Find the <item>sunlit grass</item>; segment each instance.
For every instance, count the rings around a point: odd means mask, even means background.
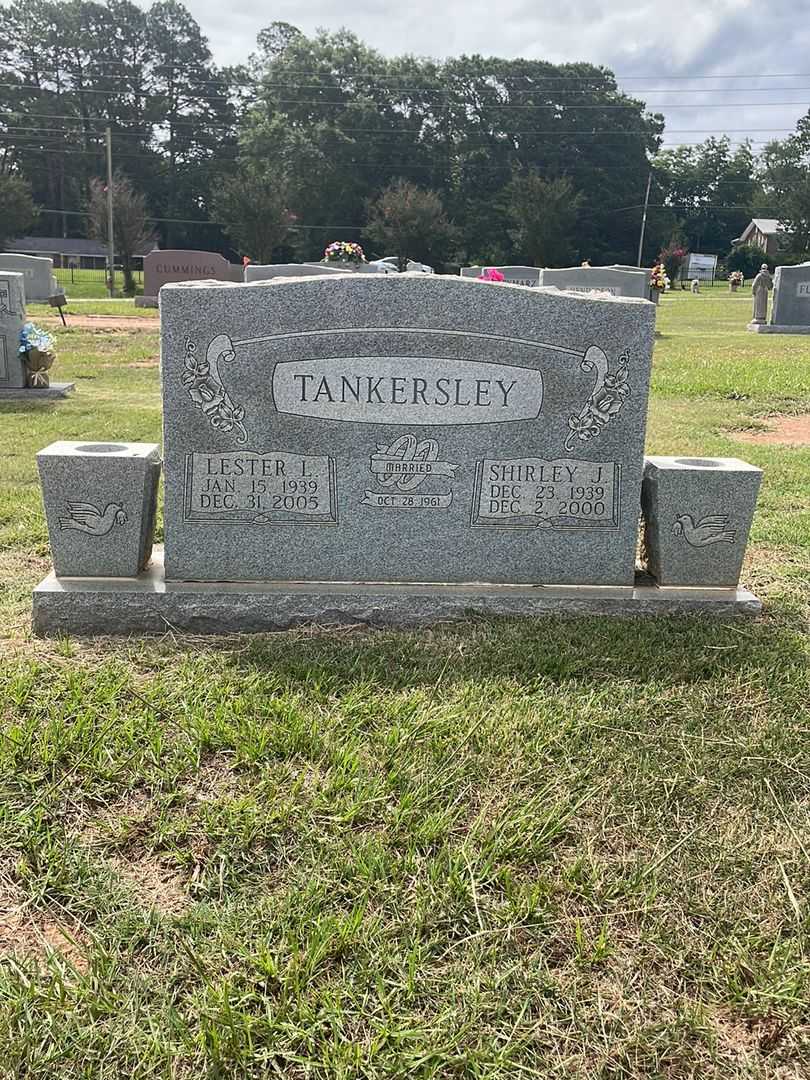
[[[157,331],[59,331],[59,375],[77,381],[75,397],[55,405],[0,404],[0,650],[0,1075],[38,1080],[283,1077],[300,1080],[580,1077],[596,1080],[642,1077],[791,1080],[806,1075],[810,1056],[808,790],[810,779],[810,586],[810,450],[741,443],[735,435],[774,411],[810,411],[810,340],[747,335],[750,299],[718,292],[663,298],[655,355],[648,441],[651,451],[743,456],[766,470],[745,577],[765,599],[766,615],[755,621],[554,619],[469,624],[410,633],[306,632],[253,638],[38,642],[29,637],[30,590],[47,567],[47,544],[36,479],[34,452],[55,438],[159,440]]]

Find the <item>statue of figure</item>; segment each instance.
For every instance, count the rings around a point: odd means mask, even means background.
[[[759,272],[752,283],[752,292],[754,303],[752,323],[757,324],[765,324],[767,320],[768,294],[773,287],[773,281],[767,265],[763,263]]]

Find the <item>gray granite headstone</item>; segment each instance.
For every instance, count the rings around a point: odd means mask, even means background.
[[[504,275],[505,283],[520,285],[527,287],[536,287],[539,283],[540,270],[536,267],[517,265],[473,265],[460,268],[460,277],[478,279],[485,270],[496,270]]]
[[[162,286],[169,283],[198,280],[242,281],[243,266],[229,263],[223,256],[217,253],[193,250],[175,249],[155,249],[147,254],[143,259],[144,281],[144,297],[150,298],[157,297]]]
[[[761,470],[738,459],[710,459],[683,457],[648,457],[645,462],[642,502],[644,523],[644,545],[648,570],[661,586],[737,586],[762,476]]]
[[[512,265],[506,266],[496,266],[490,267],[476,266],[462,267],[459,274],[463,277],[478,278],[485,269],[495,269],[504,275],[505,282],[529,287],[535,287],[539,284],[540,270],[535,267]]]
[[[19,353],[20,333],[26,318],[23,274],[16,272],[0,272],[0,388],[9,389],[17,389],[26,387],[26,369],[22,354]]]
[[[50,258],[11,253],[0,253],[0,271],[8,271],[22,274],[24,278],[25,298],[26,302],[45,302],[58,290],[53,273],[53,260]]]
[[[810,328],[810,262],[793,266],[778,266],[775,270],[773,303],[770,321],[772,325]]]
[[[335,275],[321,278],[226,286],[210,283],[165,286],[161,294],[162,366],[165,476],[165,552],[167,581],[354,581],[633,584],[655,309],[649,302],[579,296],[433,275]]]
[[[347,267],[324,264],[256,264],[251,263],[244,268],[244,278],[245,282],[268,280],[276,278],[305,277],[350,273],[352,271]]]
[[[611,267],[571,267],[559,269],[541,269],[539,285],[544,286],[551,286],[568,291],[590,293],[607,292],[614,296],[642,298],[648,298],[649,290],[649,273],[645,270],[635,269],[619,269]]]
[[[55,572],[60,576],[95,577],[135,577],[147,564],[151,555],[160,468],[159,448],[156,444],[134,443],[70,442],[58,441],[36,454]]]

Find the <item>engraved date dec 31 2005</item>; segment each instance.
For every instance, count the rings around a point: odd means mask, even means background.
[[[487,459],[477,462],[471,522],[474,527],[527,528],[571,528],[618,527],[621,466],[615,462],[597,462],[566,458],[549,460],[533,458]]]
[[[185,520],[193,522],[227,524],[338,524],[334,459],[326,456],[279,452],[260,454],[249,451],[237,451],[228,453],[190,453],[186,459],[185,492]]]

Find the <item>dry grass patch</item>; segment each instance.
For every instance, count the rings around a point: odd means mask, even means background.
[[[233,770],[233,756],[217,753],[208,756],[202,760],[197,773],[187,779],[180,787],[181,792],[191,801],[202,803],[214,802],[222,798],[237,798],[240,788],[239,779]]]
[[[787,415],[777,415],[766,418],[772,426],[764,430],[734,432],[734,438],[754,444],[796,446],[810,446],[810,414],[793,416]]]
[[[177,915],[183,913],[192,903],[185,886],[184,878],[177,870],[158,856],[144,853],[138,856],[114,856],[107,859],[108,864],[131,891],[139,904],[146,908],[153,908],[165,915]]]
[[[79,926],[64,920],[59,920],[46,913],[33,910],[27,902],[24,892],[0,872],[0,958],[5,959],[13,957],[21,961],[42,963],[52,954],[59,956],[81,973],[88,971],[89,938]]]

